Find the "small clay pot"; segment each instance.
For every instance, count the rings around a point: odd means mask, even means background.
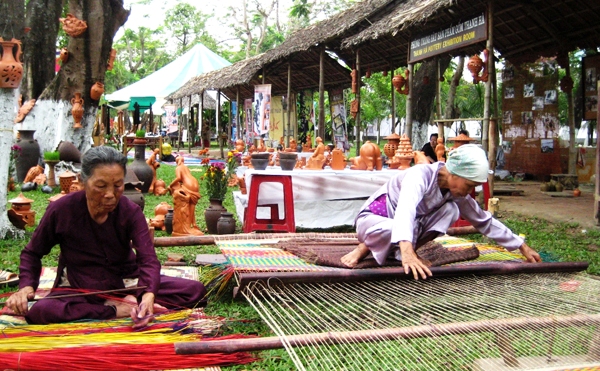
[[[577,188],[576,187],[573,191],[573,196],[575,197],[579,197],[581,195],[581,191]]]
[[[269,159],[270,155],[269,153],[252,153],[251,158],[251,162],[254,169],[259,170],[265,170],[267,167],[269,163]]]
[[[563,183],[557,182],[555,186],[556,193],[557,192],[563,192],[564,188],[565,187],[561,184]]]
[[[293,152],[279,152],[278,154],[279,158],[279,162],[282,170],[287,171],[292,171],[295,167],[297,160],[297,153]]]

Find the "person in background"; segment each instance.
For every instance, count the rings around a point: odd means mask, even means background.
[[[485,152],[476,145],[465,144],[449,152],[446,163],[441,162],[414,166],[404,171],[400,171],[368,199],[359,212],[355,220],[359,244],[357,248],[342,258],[342,263],[351,268],[355,266],[371,252],[378,263],[382,265],[390,255],[401,261],[406,275],[411,271],[415,279],[431,277],[431,272],[424,262],[417,257],[415,250],[426,243],[446,233],[447,229],[458,219],[459,215],[471,223],[480,233],[494,240],[509,251],[519,249],[529,263],[541,262],[539,254],[526,244],[522,237],[515,234],[499,221],[493,218],[490,212],[482,210],[470,194],[475,187],[487,181],[489,166]]]
[[[139,206],[123,196],[127,158],[112,147],[101,146],[89,149],[82,157],[81,179],[84,185],[84,190],[68,194],[50,204],[26,247],[21,251],[19,290],[8,298],[6,304],[15,314],[24,316],[28,323],[39,324],[68,322],[86,319],[104,320],[131,316],[136,326],[143,326],[150,321],[155,310],[167,308],[189,308],[206,305],[206,290],[202,283],[196,281],[160,275],[160,266],[146,220]],[[99,291],[130,288],[130,295],[120,300],[107,300],[96,295],[77,296],[39,300],[29,307],[39,283],[43,257],[49,253],[55,245],[59,245],[60,251],[56,281],[48,297],[79,293],[83,290]]]
[[[435,152],[435,148],[437,144],[438,134],[434,133],[430,135],[429,142],[424,145],[421,150],[425,155],[431,163],[437,162],[437,156]]]

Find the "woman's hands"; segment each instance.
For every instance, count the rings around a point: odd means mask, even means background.
[[[532,263],[536,263],[541,262],[541,259],[539,254],[525,243],[523,243],[520,247],[519,249],[522,255],[524,255],[528,262]]]
[[[33,287],[29,286],[25,286],[15,293],[10,296],[6,303],[7,307],[11,309],[15,314],[20,315],[26,315],[28,312],[28,301],[34,298],[35,294]]]
[[[400,249],[402,260],[402,265],[406,274],[408,274],[410,269],[412,272],[415,280],[419,280],[419,275],[425,280],[428,276],[432,276],[432,274],[428,267],[425,265],[421,259],[419,259],[414,250],[411,242],[405,241],[400,241]]]
[[[152,292],[146,292],[142,297],[141,301],[138,306],[131,309],[131,317],[134,323],[133,329],[135,329],[144,327],[152,320],[154,312],[154,301],[155,297]]]

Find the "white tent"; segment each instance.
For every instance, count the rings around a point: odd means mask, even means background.
[[[156,97],[156,102],[153,106],[153,111],[157,112],[164,102],[164,97],[175,91],[192,78],[204,73],[222,68],[232,64],[225,59],[210,50],[202,44],[200,42],[183,55],[147,77],[111,94],[106,95],[107,102],[128,102],[131,97]]]

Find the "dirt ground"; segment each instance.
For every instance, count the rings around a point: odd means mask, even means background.
[[[594,217],[594,207],[593,203],[594,195],[594,187],[590,184],[586,184],[580,185],[581,197],[555,197],[540,191],[540,182],[523,181],[523,182],[497,182],[495,184],[495,189],[501,190],[500,194],[493,195],[500,199],[500,210],[499,215],[506,211],[526,215],[533,216],[553,222],[576,222],[583,228],[587,229],[594,228],[600,228],[596,223]],[[507,195],[503,190],[513,190],[518,191],[524,191],[519,195]],[[564,190],[560,196],[572,196],[572,191]]]

